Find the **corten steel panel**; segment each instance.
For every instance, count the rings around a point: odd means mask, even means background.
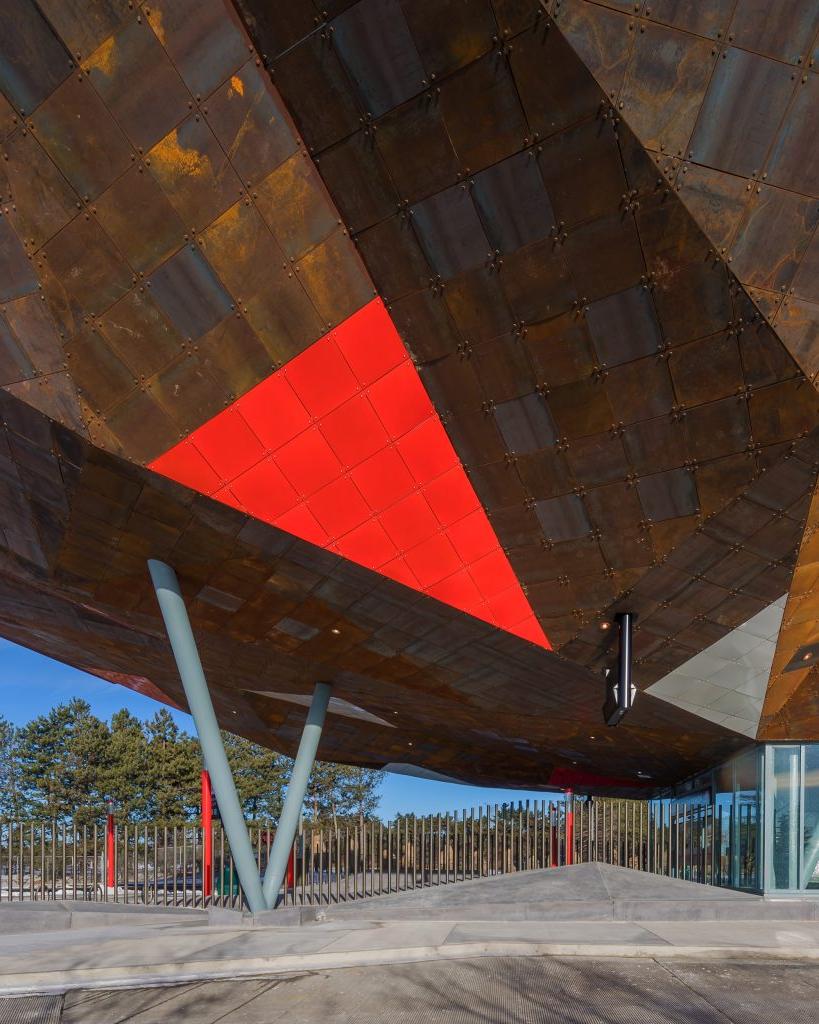
[[[135,155],[127,139],[84,74],[74,74],[43,102],[32,116],[32,125],[36,136],[66,179],[86,202],[95,198],[129,167]]]
[[[622,83],[608,93],[618,113],[637,134],[642,144],[654,153],[658,171],[698,219],[722,259],[727,260],[759,310],[774,325],[783,311],[783,300],[815,231],[817,184],[812,155],[816,103],[811,101],[818,81],[811,61],[815,59],[819,15],[813,3],[791,0],[777,8],[754,2],[696,5],[670,1],[618,13],[592,0],[575,0],[569,5],[549,4],[555,22],[605,90],[612,82],[612,67],[605,51],[616,52],[616,40],[634,39]],[[659,138],[656,130],[670,106],[660,101],[664,84],[677,81],[673,101],[689,103],[687,115],[676,118],[674,140]],[[781,338],[799,362],[811,348],[812,323],[799,318],[782,330]],[[589,28],[595,25],[597,45],[590,45]],[[789,190],[777,195],[771,185]],[[813,373],[806,361],[801,368]]]
[[[146,19],[130,20],[115,34],[105,33],[103,42],[89,54],[85,51],[82,67],[102,99],[131,142],[140,152],[147,151],[188,115],[190,96],[170,58]]]
[[[10,136],[3,145],[4,160],[0,164],[0,180],[4,185],[8,201],[13,203],[7,214],[21,238],[30,248],[38,248],[69,222],[81,207],[79,196],[72,189],[31,132],[20,129]]]
[[[775,740],[785,738],[813,738],[817,723],[816,682],[814,665],[816,660],[816,588],[819,577],[817,561],[817,498],[814,492],[785,610],[758,733],[760,739]]]
[[[3,7],[3,30],[4,42],[0,59],[0,88],[18,113],[27,116],[69,76],[74,65],[70,55],[51,28],[33,0],[12,0]]]
[[[391,730],[365,721],[335,720],[322,741],[321,757],[376,767],[399,759],[474,782],[516,785],[583,784],[581,772],[599,776],[594,785],[638,793],[638,772],[652,775],[651,785],[663,785],[743,745],[744,739],[646,696],[627,724],[603,736],[598,728],[600,686],[596,675],[557,656],[459,615],[440,603],[263,524],[100,451],[9,396],[2,395],[0,449],[11,470],[2,501],[15,515],[15,527],[0,538],[0,628],[4,635],[100,675],[185,705],[145,568],[145,557],[168,558],[178,571],[222,725],[293,754],[303,719],[298,708],[250,692],[267,686],[307,693],[315,677],[330,678],[338,695],[401,727]],[[520,710],[524,705],[532,714],[525,740],[520,739]]]
[[[48,90],[24,121],[3,98],[3,157],[0,173],[5,225],[17,236],[6,245],[14,272],[3,276],[3,300],[40,292],[59,341],[46,358],[37,332],[28,355],[37,375],[62,371],[70,354],[79,375],[73,383],[26,387],[29,399],[77,426],[80,408],[93,440],[143,462],[155,456],[314,341],[322,332],[373,297],[374,291],[312,165],[301,155],[300,173],[293,174],[289,162],[303,143],[229,2],[174,0],[144,9],[115,2],[91,5],[74,0],[45,12],[51,29],[30,3],[0,47],[12,71],[38,32],[45,33],[29,70],[53,55],[46,40],[58,32],[66,49],[67,73],[39,75]],[[67,67],[70,52],[79,67]]]

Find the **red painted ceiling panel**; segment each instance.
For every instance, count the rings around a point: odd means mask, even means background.
[[[383,303],[377,298],[152,463],[152,469],[238,508],[247,513],[542,646],[549,645]]]

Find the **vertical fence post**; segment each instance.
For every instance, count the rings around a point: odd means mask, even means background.
[[[212,851],[212,796],[210,776],[207,770],[203,769],[201,773],[201,809],[203,842],[202,853],[202,889],[203,901],[207,901],[212,896],[212,868],[213,864]]]
[[[114,814],[109,806],[109,811],[106,817],[106,889],[115,889],[116,879],[115,833]]]
[[[566,806],[565,847],[566,851],[565,856],[565,864],[571,865],[574,859],[573,855],[574,829],[574,799],[572,790],[566,790]]]

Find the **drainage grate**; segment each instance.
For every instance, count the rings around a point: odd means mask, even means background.
[[[62,996],[58,995],[51,996],[28,996],[16,998],[0,998],[0,1024],[59,1024],[60,1020],[62,1003]]]

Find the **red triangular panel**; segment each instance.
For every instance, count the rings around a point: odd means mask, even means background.
[[[152,463],[151,469],[241,510],[541,646],[550,647],[382,301],[377,298]]]

